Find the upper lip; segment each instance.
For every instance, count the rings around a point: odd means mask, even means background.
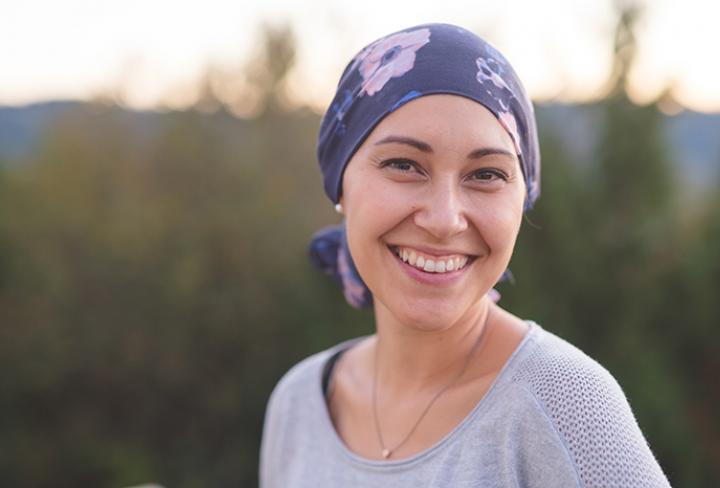
[[[439,257],[446,256],[454,255],[458,255],[474,257],[475,255],[470,253],[453,249],[441,249],[418,245],[390,244],[391,247],[395,247],[408,248],[416,250],[428,255]]]

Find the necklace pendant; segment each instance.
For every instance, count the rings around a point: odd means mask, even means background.
[[[391,451],[387,449],[383,449],[382,451],[382,455],[384,459],[386,459],[390,457]]]

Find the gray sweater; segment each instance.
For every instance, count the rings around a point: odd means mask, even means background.
[[[534,322],[528,321],[530,329],[499,373],[489,390],[463,421],[436,444],[409,458],[385,461],[369,460],[350,451],[334,429],[325,401],[324,391],[332,365],[341,353],[364,338],[351,339],[308,357],[290,369],[277,384],[268,402],[260,454],[260,488],[413,487],[634,487],[669,487],[669,483],[643,436],[621,387],[606,369],[577,348]]]

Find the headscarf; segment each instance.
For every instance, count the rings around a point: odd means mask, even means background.
[[[492,113],[511,137],[521,166],[527,189],[523,210],[530,210],[540,193],[540,154],[533,106],[515,72],[504,56],[482,38],[459,26],[442,23],[429,23],[401,30],[380,38],[362,49],[352,58],[343,71],[334,97],[321,122],[317,145],[317,156],[324,182],[325,192],[334,204],[340,200],[343,173],[353,154],[383,118],[411,100],[429,94],[455,94],[479,102]],[[349,304],[357,308],[372,305],[372,295],[357,271],[349,252],[344,223],[322,229],[314,235],[310,247],[310,261],[342,284],[344,295]],[[511,271],[507,270],[499,280],[512,279]],[[499,294],[491,289],[491,298],[498,300]]]

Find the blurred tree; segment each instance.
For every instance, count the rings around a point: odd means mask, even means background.
[[[264,113],[268,111],[279,113],[283,113],[287,104],[285,91],[288,75],[294,64],[296,56],[295,49],[295,40],[292,28],[288,25],[279,25],[265,24],[262,29],[264,40],[262,44],[263,49],[259,51],[256,58],[247,68],[250,75],[250,83],[259,91]]]
[[[720,335],[716,326],[720,321],[720,308],[717,297],[720,286],[720,247],[716,244],[720,238],[720,193],[716,192],[709,199],[704,213],[677,229],[683,238],[675,253],[677,265],[666,274],[664,281],[672,307],[666,307],[668,328],[665,334],[666,340],[676,358],[675,373],[686,384],[688,408],[688,420],[694,427],[697,449],[701,452],[673,460],[678,464],[677,471],[684,470],[688,480],[687,486],[711,486],[720,476],[720,420],[715,412],[720,404],[720,392],[715,386],[720,375],[720,364],[716,352],[720,347]]]
[[[122,486],[155,480],[168,487],[256,485],[257,455],[265,403],[273,385],[292,363],[321,348],[367,330],[367,321],[344,305],[338,290],[308,264],[305,248],[313,231],[337,218],[324,198],[314,161],[314,140],[319,117],[308,110],[281,111],[282,67],[266,68],[276,79],[265,87],[268,107],[262,117],[252,121],[234,119],[221,109],[157,115],[156,128],[149,133],[111,106],[84,106],[51,126],[32,160],[16,165],[0,183],[0,247],[7,247],[7,266],[0,267],[3,281],[13,286],[0,289],[0,453],[0,486]],[[271,42],[268,53],[281,48]]]
[[[678,355],[672,338],[682,322],[673,322],[671,311],[678,306],[673,295],[679,283],[669,279],[672,273],[683,266],[681,260],[682,236],[677,232],[676,191],[660,126],[661,115],[655,103],[643,107],[632,104],[626,92],[627,75],[634,61],[635,46],[634,27],[640,11],[632,5],[619,11],[615,40],[615,67],[608,83],[608,97],[596,106],[602,122],[593,161],[572,165],[551,134],[542,133],[543,175],[543,195],[529,221],[520,238],[512,266],[519,280],[509,301],[511,308],[546,321],[548,326],[596,358],[616,376],[628,395],[643,429],[672,481],[683,486],[702,486],[695,470],[684,466],[686,458],[702,459],[701,447],[693,440],[703,433],[694,430],[691,422],[693,381],[678,373],[683,357]],[[550,278],[554,284],[548,291],[547,283]]]

